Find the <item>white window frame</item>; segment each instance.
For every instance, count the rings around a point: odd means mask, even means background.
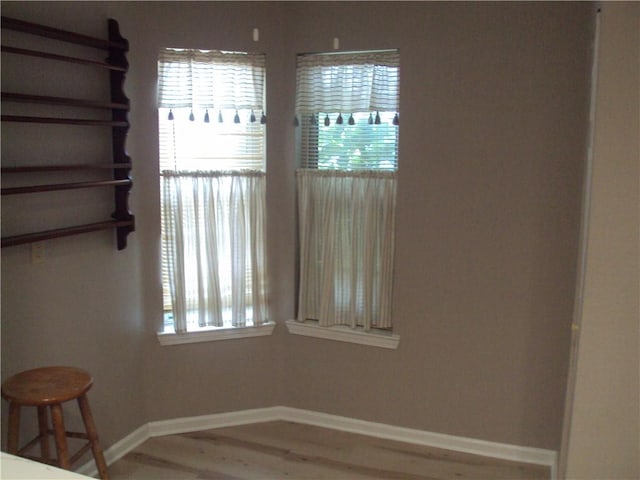
[[[389,349],[397,349],[401,338],[392,328],[378,328],[374,326],[367,330],[361,326],[333,325],[320,325],[320,321],[307,318],[299,318],[286,321],[286,325],[290,334],[299,335]],[[318,132],[313,132],[312,128],[318,128],[324,120],[324,114],[319,112],[337,112],[341,114],[340,122],[346,123],[350,113],[366,111],[361,106],[360,98],[351,100],[352,111],[347,107],[341,108],[334,104],[328,106],[337,96],[328,91],[320,94],[325,99],[321,100],[315,98],[310,100],[305,96],[306,105],[301,105],[297,101],[296,110],[296,124],[301,126],[298,138],[300,143],[299,150],[302,154],[302,166],[312,168],[314,160],[305,165],[305,158],[312,158],[315,154],[303,152],[305,145],[313,146],[319,136]],[[378,102],[387,106],[395,101],[391,98],[377,99]],[[361,52],[352,52],[346,54],[340,62],[349,62],[348,56],[358,56]],[[335,52],[331,54],[324,54],[327,62],[331,63],[330,55],[340,56],[342,52]],[[394,124],[398,125],[398,107],[396,99]],[[331,121],[335,122],[337,113],[331,116]],[[388,107],[379,111],[390,112]],[[302,79],[298,75],[298,88]],[[371,108],[367,111],[373,110],[375,116],[376,108]],[[397,167],[393,166],[391,170],[396,171]],[[383,166],[381,170],[390,170]],[[312,68],[317,68],[321,61]],[[319,161],[314,165],[317,169]],[[375,54],[381,52],[370,52]],[[322,108],[327,105],[327,109]],[[398,93],[394,92],[392,96]]]
[[[166,309],[165,301],[163,299],[163,319],[161,331],[157,332],[158,341],[162,345],[174,345],[245,338],[271,335],[275,326],[274,321],[266,321],[257,325],[252,324],[249,318],[246,326],[219,326],[189,327],[188,332],[178,333],[166,328],[168,313]],[[192,95],[198,98],[197,102],[191,100],[191,94],[187,95],[186,101],[191,101],[191,111],[199,112],[198,118],[194,121],[204,121],[200,117],[204,108],[207,113],[207,122],[218,122],[218,115],[224,111],[226,117],[225,121],[230,123],[235,121],[232,114],[228,115],[228,109],[233,107],[228,103],[234,99],[230,99],[228,91],[223,96],[212,94],[208,96],[211,89],[207,88],[196,90],[197,86],[194,79],[193,92],[198,91],[198,95]],[[180,81],[176,89],[175,83],[167,87],[172,90],[164,99],[159,101],[159,110],[173,107],[178,112],[183,112],[186,106],[184,93],[180,89]],[[264,98],[260,98],[261,104],[256,106],[256,111],[251,110],[251,120],[247,113],[240,121],[256,121],[261,124],[266,122],[263,105]],[[201,64],[207,62],[211,56],[216,58],[229,52],[196,50],[190,52]],[[165,60],[186,51],[175,49],[167,49],[164,53]],[[236,113],[247,109],[246,105],[249,100],[243,99],[243,105],[235,105]],[[164,296],[164,279],[165,273],[163,270],[163,298]],[[214,110],[214,104],[221,108]],[[262,245],[265,250],[264,255],[266,255],[266,245]],[[262,132],[266,141],[266,132]],[[266,146],[262,154],[266,155]],[[170,96],[172,100],[165,100]],[[213,169],[219,171],[222,169]]]
[[[346,326],[335,326],[325,327],[319,326],[317,321],[306,320],[303,322],[291,319],[286,321],[286,325],[289,333],[295,335],[299,335],[323,339],[357,344],[388,349],[397,349],[400,341],[400,335],[391,331],[373,329],[369,331],[365,331],[362,327],[351,328]]]
[[[227,340],[241,339],[253,337],[268,336],[272,334],[275,327],[275,322],[271,322],[258,326],[236,327],[224,327],[203,329],[199,331],[191,331],[184,334],[177,334],[173,332],[161,332],[157,333],[158,340],[161,345],[166,346],[205,342]]]

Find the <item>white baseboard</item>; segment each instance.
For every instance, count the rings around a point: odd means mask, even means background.
[[[306,424],[386,439],[500,459],[535,464],[551,467],[551,480],[557,479],[557,451],[512,445],[419,430],[372,422],[284,406],[271,407],[152,422],[141,427],[105,451],[105,458],[108,465],[119,459],[149,438],[166,435],[192,432],[225,427],[280,420]],[[92,476],[98,473],[92,461],[79,468],[78,473]]]
[[[192,432],[200,431],[209,429],[279,420],[284,420],[281,411],[284,407],[268,407],[263,408],[229,412],[217,414],[173,419],[171,420],[150,422],[148,425],[150,437]]]
[[[556,451],[499,443],[476,439],[431,432],[366,421],[345,417],[287,407],[281,407],[284,411],[284,420],[361,434],[386,439],[439,448],[506,460],[550,466],[556,462]]]

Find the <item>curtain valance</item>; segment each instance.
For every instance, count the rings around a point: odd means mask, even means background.
[[[314,114],[318,112],[335,113],[374,112],[378,111],[395,112],[399,111],[399,69],[400,59],[398,50],[373,52],[317,54],[299,55],[297,61],[297,82],[296,113],[300,115]]]
[[[264,91],[265,58],[263,54],[179,49],[165,49],[160,52],[159,65],[158,103],[160,108],[208,108],[264,111]]]

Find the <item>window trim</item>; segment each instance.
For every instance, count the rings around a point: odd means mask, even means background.
[[[399,97],[400,57],[398,48],[368,51],[298,54],[296,64],[296,103],[295,107],[296,145],[298,189],[306,187],[300,184],[300,173],[304,170],[351,175],[356,171],[369,172],[390,172],[397,178],[399,151]],[[390,308],[392,285],[387,286],[388,280],[379,288],[390,294],[382,316],[382,325],[389,326],[389,330],[354,328],[342,325],[324,326],[331,318],[320,326],[316,320],[307,320],[307,317],[318,317],[312,306],[306,301],[307,289],[302,267],[309,259],[302,259],[299,252],[299,277],[297,287],[299,301],[297,319],[286,321],[289,333],[386,348],[397,349],[400,335],[393,333]],[[387,129],[365,130],[366,135],[354,135],[354,143],[350,137],[348,144],[353,155],[346,155],[328,150],[324,153],[342,161],[321,162],[320,141],[322,126],[350,124],[347,118],[358,113],[369,113],[368,124],[380,125],[382,118],[378,119],[379,112],[388,112],[391,116],[388,123],[394,126],[394,161],[392,166],[386,166],[384,159],[390,156],[390,152],[364,149],[362,158],[356,149],[364,138],[365,143],[386,146]],[[301,249],[305,249],[306,241],[299,224],[304,224],[305,218],[298,218]],[[386,266],[390,258],[392,271],[393,255],[381,252],[377,255]],[[376,189],[376,196],[382,200],[389,199],[387,192]],[[351,82],[344,79],[361,73],[362,82]],[[334,93],[342,88],[350,93],[344,96]],[[368,326],[369,320],[365,318],[358,322]],[[325,235],[320,231],[313,231],[312,236]],[[376,280],[368,277],[361,281],[370,283]],[[354,116],[355,124],[360,125],[364,118],[358,120]],[[327,138],[327,145],[333,146],[332,138]],[[318,273],[309,270],[308,274],[317,277]],[[391,207],[391,218],[395,215],[395,207]],[[318,291],[309,293],[314,300]],[[302,209],[298,198],[298,216]],[[393,237],[389,249],[393,253]],[[376,235],[384,236],[382,232],[375,230]],[[341,168],[331,168],[331,163]],[[349,127],[344,126],[345,135]]]
[[[365,331],[361,327],[355,328],[351,328],[347,326],[337,326],[321,327],[314,321],[310,321],[300,322],[296,320],[287,320],[286,324],[289,334],[307,336],[324,339],[344,342],[389,349],[398,349],[400,338],[398,334],[390,331],[376,330]]]
[[[217,328],[213,327],[203,330],[187,332],[183,334],[178,334],[174,332],[157,332],[157,338],[161,346],[167,346],[184,344],[237,339],[272,335],[276,323],[270,320],[269,322],[258,326],[230,327],[221,327]]]
[[[266,176],[265,80],[265,53],[227,52],[219,50],[201,50],[168,48],[162,51],[158,59],[158,73],[159,91],[166,91],[166,96],[159,94],[157,109],[159,117],[158,128],[158,142],[161,150],[159,160],[161,181],[163,176],[163,157],[162,153],[163,139],[168,136],[163,134],[163,119],[171,120],[175,147],[175,126],[179,119],[194,121],[194,112],[206,123],[209,123],[209,108],[214,114],[223,115],[227,122],[253,124],[261,127],[259,136],[252,129],[246,128],[241,132],[245,136],[259,138],[260,148],[250,148],[250,163],[243,155],[229,158],[244,160],[247,165],[239,168],[217,168],[210,170],[224,174],[239,172],[244,176],[251,173],[255,169],[262,176]],[[231,76],[233,85],[238,82],[243,86],[241,96],[237,98],[235,90],[221,87],[221,93],[216,94],[210,89],[204,89],[209,93],[194,97],[191,90],[196,89],[201,94],[204,90],[195,86],[197,82],[185,89],[176,83],[170,69],[165,76],[162,69],[173,64],[191,64],[193,60],[199,63],[200,70],[210,72],[214,64],[225,70],[224,77],[240,68],[244,73],[249,68],[251,75]],[[236,326],[210,327],[191,329],[185,333],[177,334],[172,330],[164,330],[156,332],[160,345],[170,345],[271,335],[275,326],[274,321],[267,321],[261,325]],[[173,309],[167,310],[164,268],[162,268],[163,314]],[[162,243],[161,263],[164,267],[164,251],[165,239],[163,234]],[[258,168],[254,159],[261,150],[261,166]],[[218,133],[222,135],[230,135],[226,128]],[[210,123],[223,122],[221,118]],[[184,109],[185,116],[178,115]],[[257,268],[250,260],[251,268]],[[243,116],[243,120],[239,120],[239,113]],[[235,110],[235,118],[230,114]],[[188,110],[192,115],[186,116]],[[212,108],[215,103],[217,109]],[[175,165],[170,170],[176,169]]]

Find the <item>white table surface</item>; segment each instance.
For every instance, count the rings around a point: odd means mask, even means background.
[[[8,454],[4,452],[0,452],[0,479],[5,480],[15,479],[36,480],[59,480],[66,479],[70,480],[79,479],[88,479],[89,477],[55,467]]]

